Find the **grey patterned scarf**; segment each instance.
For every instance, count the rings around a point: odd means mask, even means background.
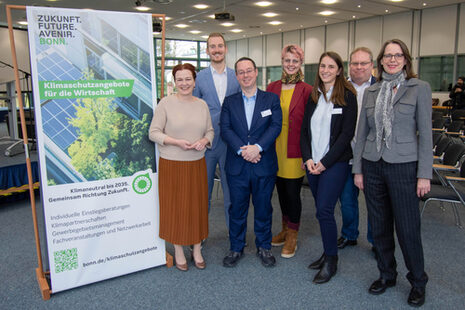
[[[387,148],[390,149],[392,136],[392,125],[394,116],[393,109],[393,100],[394,98],[393,89],[406,79],[405,78],[403,70],[395,74],[389,74],[385,72],[382,73],[382,81],[381,88],[376,100],[375,110],[374,115],[376,127],[376,144],[378,153],[381,149],[381,145],[383,136],[383,132]]]

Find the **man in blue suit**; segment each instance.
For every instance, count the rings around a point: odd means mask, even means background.
[[[207,47],[206,52],[209,56],[211,61],[209,67],[200,71],[197,75],[196,84],[193,95],[206,101],[209,109],[215,134],[211,149],[207,149],[205,155],[207,170],[209,197],[209,209],[210,211],[211,197],[217,164],[219,164],[220,169],[224,203],[226,224],[229,228],[229,208],[231,204],[229,190],[225,175],[226,145],[221,138],[219,125],[220,119],[221,107],[225,97],[240,91],[240,88],[233,70],[226,67],[225,56],[227,52],[226,44],[223,36],[219,33],[211,33],[207,40]]]
[[[220,124],[222,137],[227,145],[226,174],[231,194],[231,206],[229,212],[229,225],[230,251],[223,261],[224,267],[234,267],[242,256],[245,243],[248,208],[249,209],[250,195],[254,206],[254,230],[256,238],[257,255],[265,267],[275,266],[276,261],[271,252],[271,239],[272,209],[271,200],[278,168],[275,141],[280,133],[282,124],[282,114],[279,97],[274,93],[258,90],[256,82],[258,71],[253,60],[244,56],[235,63],[236,76],[241,87],[241,92],[226,97],[222,108]]]
[[[354,178],[352,173],[352,169],[349,169],[347,179],[342,193],[340,197],[342,220],[341,236],[338,240],[338,248],[342,249],[348,246],[352,246],[357,244],[359,220],[359,209],[358,200],[359,190],[354,183]],[[373,56],[371,50],[365,47],[358,47],[351,52],[349,66],[349,80],[357,91],[358,114],[362,109],[362,101],[365,89],[376,82],[376,78],[372,75],[373,65]],[[370,223],[367,221],[367,240],[373,245]],[[351,143],[353,149],[355,145],[355,136]],[[376,250],[372,246],[372,251],[376,254]]]

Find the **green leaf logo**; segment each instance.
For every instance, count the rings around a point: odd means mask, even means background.
[[[151,189],[152,185],[152,181],[151,181],[149,173],[146,174],[137,176],[134,180],[132,184],[133,189],[136,193],[140,194],[144,194],[148,192]]]

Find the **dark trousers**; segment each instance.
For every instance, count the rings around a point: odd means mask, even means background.
[[[417,180],[417,162],[391,164],[381,160],[374,162],[363,160],[362,165],[362,171],[364,178],[364,190],[369,219],[371,223],[374,243],[378,253],[377,260],[380,276],[386,279],[395,279],[397,275],[396,266],[397,266],[394,254],[395,250],[394,227],[395,227],[398,240],[408,272],[407,278],[413,287],[425,287],[428,278],[424,270],[424,261],[421,237],[421,223],[419,209],[419,199],[416,194]]]
[[[288,222],[288,225],[291,229],[298,230],[300,222],[302,208],[300,194],[303,177],[295,179],[291,179],[278,177],[276,179],[276,187],[283,218]]]
[[[307,169],[307,174],[309,185],[313,195],[317,212],[316,216],[319,221],[325,255],[332,256],[337,255],[337,228],[334,216],[334,211],[336,203],[343,189],[346,179],[349,167],[348,162],[338,162],[318,175],[309,174]]]
[[[272,193],[275,185],[276,175],[260,177],[254,174],[252,163],[247,163],[244,167],[239,175],[233,175],[227,174],[229,188],[231,195],[231,206],[229,210],[229,222],[230,250],[237,252],[241,252],[245,245],[245,240],[247,228],[247,218],[251,195],[254,208],[254,230],[256,238],[255,241],[257,248],[261,247],[265,249],[270,249],[272,236],[271,232],[272,216],[272,207],[271,203]]]

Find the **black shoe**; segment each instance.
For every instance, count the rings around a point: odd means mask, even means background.
[[[271,250],[266,249],[259,247],[257,251],[257,255],[261,260],[262,264],[266,267],[272,267],[276,264],[276,260],[271,251]]]
[[[243,255],[243,251],[240,252],[230,251],[226,257],[224,257],[223,262],[223,266],[226,267],[235,267],[240,259]]]
[[[336,255],[334,256],[325,256],[324,260],[323,265],[320,270],[315,276],[313,280],[314,284],[320,284],[328,282],[336,273],[337,269],[338,256]]]
[[[372,283],[368,291],[369,291],[370,294],[377,295],[384,293],[387,288],[392,287],[396,285],[396,279],[391,280],[387,280],[380,277],[380,278]]]
[[[419,307],[423,305],[425,301],[425,288],[423,287],[412,287],[412,288],[408,297],[408,303],[410,306]]]
[[[340,237],[337,241],[337,247],[340,249],[342,249],[346,247],[347,246],[353,246],[357,245],[357,240],[350,240],[343,237]]]
[[[313,269],[318,270],[316,269],[321,269],[321,268],[323,265],[324,260],[325,256],[324,252],[321,257],[317,260],[311,263],[308,267],[309,269]]]

